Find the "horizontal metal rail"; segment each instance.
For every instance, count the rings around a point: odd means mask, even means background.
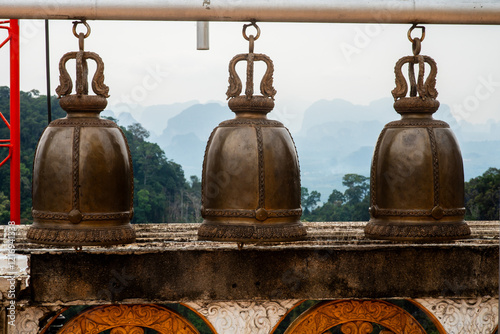
[[[0,0],[0,17],[16,19],[77,19],[100,20],[152,20],[175,21],[238,21],[303,22],[357,23],[423,23],[446,24],[500,24],[500,1],[496,0],[330,0]]]

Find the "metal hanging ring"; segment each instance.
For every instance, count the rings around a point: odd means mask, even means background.
[[[251,26],[252,26],[257,30],[257,34],[254,38],[254,40],[257,40],[260,36],[260,29],[256,23],[257,22],[252,22],[249,24],[245,24],[243,25],[243,29],[242,34],[243,32],[243,36],[248,42],[249,40],[249,38],[246,33],[246,29]]]
[[[82,51],[84,50],[84,40],[85,38],[83,33],[79,33],[79,37],[78,35],[79,41],[79,50]]]
[[[84,24],[87,30],[87,31],[84,36],[84,38],[86,38],[90,35],[91,31],[91,29],[87,22],[84,20],[80,21],[74,21],[73,24],[73,33],[75,37],[79,38],[79,34],[77,33],[76,28],[78,24]]]
[[[417,37],[413,39],[412,45],[412,49],[413,53],[415,56],[420,54],[421,48],[421,39]]]
[[[425,28],[424,26],[420,26],[416,24],[413,24],[411,28],[409,30],[407,34],[409,41],[413,43],[414,39],[411,36],[412,31],[416,28],[420,28],[422,31],[422,33],[420,39],[421,43],[425,38]]]
[[[254,41],[256,38],[252,35],[250,35],[249,40],[249,53],[253,53],[254,51]]]

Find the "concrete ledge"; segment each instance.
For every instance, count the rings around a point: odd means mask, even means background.
[[[196,241],[197,224],[136,225],[139,238],[136,244],[108,248],[86,247],[78,253],[72,248],[53,248],[19,242],[17,252],[30,255],[31,284],[24,296],[30,303],[48,305],[55,303],[70,304],[94,304],[114,302],[171,302],[233,300],[371,298],[433,298],[440,297],[463,298],[498,295],[499,258],[498,241],[499,222],[469,222],[474,236],[467,240],[437,244],[416,244],[365,240],[361,229],[365,223],[308,223],[309,240],[303,242],[254,245],[247,245],[240,251],[235,244]],[[19,228],[19,236],[26,232],[24,228]]]

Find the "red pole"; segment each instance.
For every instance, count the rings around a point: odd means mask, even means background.
[[[16,225],[20,224],[20,181],[21,177],[20,172],[20,63],[19,56],[20,52],[19,47],[19,29],[18,20],[10,20],[10,32],[11,36],[10,41],[10,123],[11,127],[10,132],[11,137],[10,141],[11,147],[10,176],[10,220],[15,222]]]

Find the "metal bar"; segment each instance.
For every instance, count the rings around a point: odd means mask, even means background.
[[[152,20],[175,21],[246,21],[299,22],[364,23],[417,23],[458,24],[500,24],[500,1],[493,0],[348,0],[238,0],[72,0],[0,0],[0,12],[3,17],[22,19],[73,19],[106,20]]]
[[[11,156],[10,152],[7,157],[5,159],[0,162],[0,167],[4,165],[11,157]],[[12,216],[10,219],[12,220]],[[10,148],[10,145],[9,146]]]
[[[50,65],[49,39],[49,20],[45,20],[45,47],[46,55],[45,53],[46,61],[46,78],[47,100],[47,113],[48,123],[49,125],[52,119],[51,108],[51,96]]]
[[[5,40],[0,43],[0,48],[1,48],[9,41],[11,37],[10,32],[10,27],[6,26],[0,26],[0,29],[7,29],[8,33],[8,35]],[[4,24],[5,22],[6,21],[1,21],[0,24]]]
[[[16,225],[20,224],[20,181],[21,177],[20,172],[20,80],[19,37],[19,29],[18,20],[13,20],[10,20],[11,37],[10,42],[10,122],[11,146],[10,150],[11,154],[10,169],[10,220],[15,222]]]
[[[5,123],[9,130],[10,130],[11,127],[9,122],[7,120],[3,114],[3,113],[0,112],[0,117],[4,123]]]

